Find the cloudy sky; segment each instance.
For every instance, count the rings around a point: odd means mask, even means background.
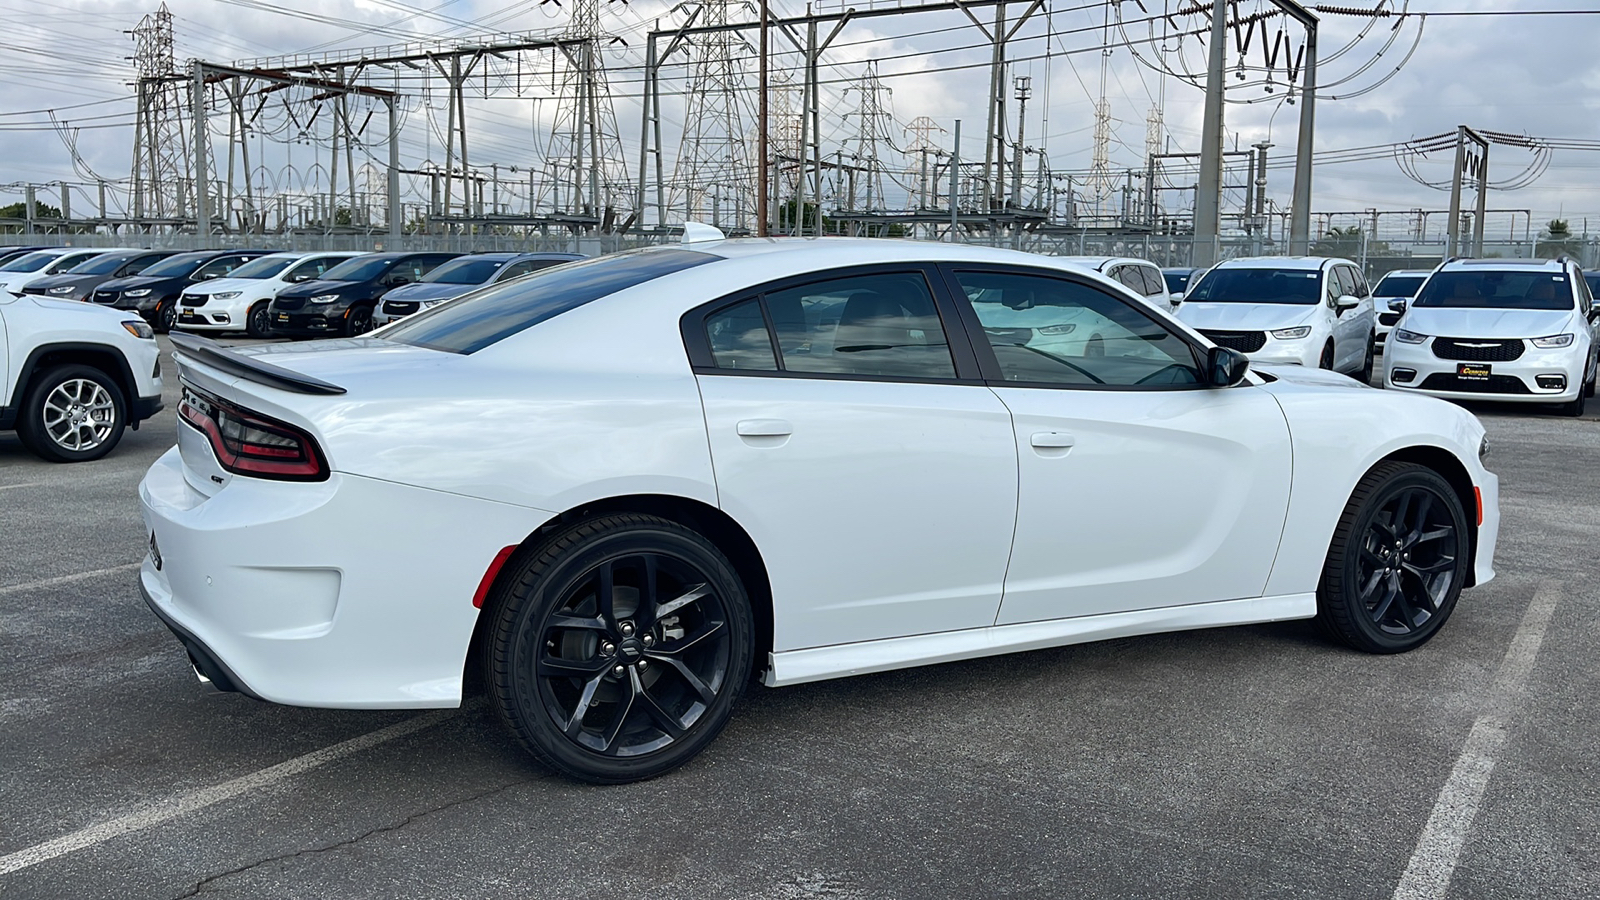
[[[1458,124],[1535,137],[1600,141],[1600,15],[1513,15],[1513,11],[1600,11],[1600,0],[1410,0],[1391,0],[1385,5],[1414,14],[1402,20],[1325,15],[1320,58],[1325,98],[1318,103],[1317,152],[1373,147],[1453,131]],[[1204,70],[1204,49],[1151,13],[1188,6],[1190,0],[1056,0],[1020,28],[1012,43],[1013,74],[1032,77],[1024,142],[1044,154],[1052,171],[1074,173],[1080,186],[1092,163],[1096,103],[1103,94],[1112,116],[1108,166],[1120,185],[1124,171],[1144,169],[1148,114],[1159,104],[1164,114],[1163,148],[1176,152],[1198,151],[1203,93],[1179,76]],[[133,132],[132,42],[127,34],[153,6],[140,0],[11,0],[0,60],[0,203],[20,198],[19,184],[127,179]],[[177,59],[236,60],[490,34],[537,32],[565,26],[573,1],[420,0],[169,0],[175,17]],[[981,158],[988,52],[983,36],[959,13],[924,13],[853,21],[838,36],[823,66],[823,153],[857,150],[866,62],[875,59],[888,115],[878,129],[898,148],[913,143],[912,122],[926,116],[944,130],[929,133],[933,144],[948,148],[954,119],[963,120],[963,158]],[[473,167],[537,168],[556,108],[538,58],[528,57],[527,70],[503,68],[468,101]],[[1236,77],[1237,45],[1230,57],[1230,100],[1258,100],[1228,107],[1228,146],[1273,143],[1269,195],[1287,206],[1295,135],[1299,107],[1282,104],[1284,72],[1301,40],[1292,28],[1274,66],[1267,68],[1263,48],[1276,42],[1278,19],[1252,34],[1244,79]],[[1558,215],[1600,232],[1600,150],[1557,149],[1531,186],[1490,194],[1490,207],[1530,212],[1490,218],[1490,234],[1519,232]],[[684,13],[663,0],[601,3],[601,26],[623,38],[606,51],[624,162],[631,176],[638,156],[640,69],[646,30],[682,22]],[[1314,208],[1318,211],[1442,209],[1449,195],[1417,183],[1380,150],[1376,158],[1318,165]],[[315,125],[296,133],[284,118],[277,138],[253,151],[260,179],[284,191],[314,184],[327,151]],[[402,163],[409,168],[443,160],[444,108],[438,82],[425,91],[419,74],[407,73],[399,89],[408,96]],[[675,158],[686,113],[686,68],[669,66],[663,73],[666,158]],[[1491,154],[1491,181],[1508,180],[1539,160],[1524,148],[1496,146]],[[879,152],[896,170],[885,191],[901,204],[915,165],[886,147]],[[1427,181],[1448,178],[1449,153],[1418,160],[1415,169]],[[801,0],[773,0],[780,16],[804,12]],[[1239,0],[1240,15],[1271,8],[1266,0]],[[1409,226],[1398,212],[1382,221],[1385,232]],[[744,5],[733,4],[728,15],[735,22],[753,17]],[[75,210],[95,205],[87,189],[73,198]],[[1192,15],[1171,20],[1180,29],[1205,23]],[[798,62],[793,54],[774,57],[780,71]],[[51,111],[72,129],[65,136],[51,125]],[[419,180],[407,179],[413,200],[427,190]],[[746,54],[733,70],[747,76],[754,68]],[[819,0],[817,11],[838,11],[838,0]],[[861,9],[892,5],[860,0]]]

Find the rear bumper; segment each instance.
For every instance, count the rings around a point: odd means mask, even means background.
[[[248,687],[206,644],[173,619],[152,596],[144,571],[140,571],[140,590],[147,607],[174,635],[184,647],[196,672],[219,691],[241,693],[256,699],[263,699]],[[153,563],[147,560],[144,566],[153,568]]]

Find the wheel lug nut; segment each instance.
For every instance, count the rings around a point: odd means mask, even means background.
[[[637,664],[637,668],[640,670],[644,670],[648,668],[648,660],[640,660]]]
[[[601,647],[603,653],[608,656],[614,654],[615,650],[615,645],[610,642],[604,642]]]
[[[634,630],[632,623],[623,623],[621,626],[621,630],[624,635],[632,635]]]
[[[642,637],[642,643],[646,646],[651,646],[653,643],[653,637],[654,636],[647,634]]]
[[[620,675],[624,674],[626,670],[624,666],[618,665],[613,669],[613,673],[620,676]]]

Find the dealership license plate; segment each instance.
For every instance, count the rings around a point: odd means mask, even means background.
[[[285,322],[289,321],[289,315],[285,313],[280,313],[276,319],[281,322]]]
[[[192,308],[183,308],[182,313],[187,316],[194,316],[196,311]]]
[[[1457,372],[1458,378],[1465,380],[1486,381],[1490,378],[1492,369],[1490,365],[1458,363]]]

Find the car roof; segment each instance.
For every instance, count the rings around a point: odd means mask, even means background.
[[[1415,277],[1416,276],[1425,276],[1431,274],[1431,270],[1413,269],[1408,270],[1393,270],[1383,273],[1379,279],[1392,275],[1407,276]]]
[[[1570,260],[1563,259],[1488,258],[1487,258],[1449,260],[1440,266],[1438,271],[1456,271],[1487,268],[1506,269],[1521,269],[1563,271]]]
[[[759,257],[782,257],[788,264],[807,265],[814,261],[818,266],[904,262],[937,262],[946,261],[1030,265],[1082,271],[1082,263],[1074,264],[1063,257],[1048,257],[1020,251],[974,245],[898,239],[817,237],[783,237],[779,238],[744,238],[663,245],[669,247],[700,252],[730,260],[749,259]]]
[[[1353,261],[1341,258],[1331,258],[1304,256],[1286,257],[1247,257],[1230,259],[1219,262],[1214,268],[1267,268],[1297,270],[1321,270],[1326,264],[1339,263],[1355,265]]]
[[[1093,266],[1096,270],[1102,270],[1109,265],[1135,263],[1155,266],[1147,260],[1129,257],[1085,256],[1063,256],[1056,258],[1076,264]]]

